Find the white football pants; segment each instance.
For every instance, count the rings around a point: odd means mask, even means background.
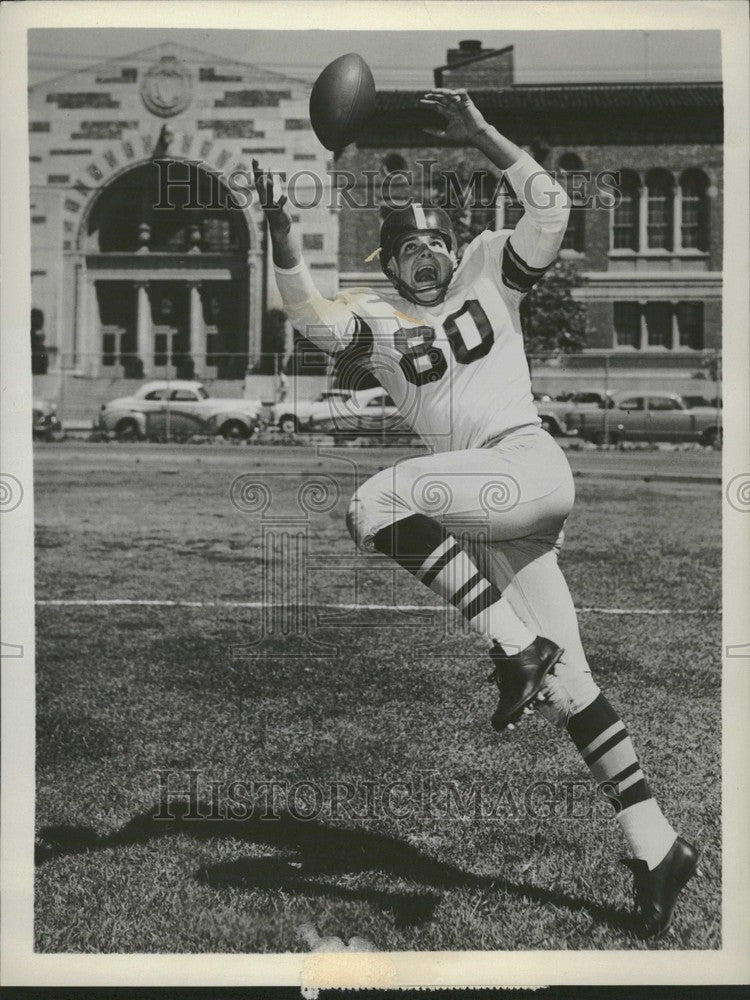
[[[599,694],[583,651],[573,602],[557,559],[563,539],[563,526],[575,500],[572,473],[562,450],[548,433],[533,425],[512,431],[490,447],[409,458],[371,477],[357,490],[350,504],[347,522],[358,547],[373,552],[372,539],[383,527],[417,512],[435,518],[466,545],[481,571],[507,597],[515,613],[531,631],[552,640],[565,650],[541,713],[561,729],[571,716],[586,708]]]

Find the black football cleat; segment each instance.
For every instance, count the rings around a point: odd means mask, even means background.
[[[494,730],[501,731],[519,720],[528,706],[538,698],[546,677],[561,658],[563,650],[550,640],[538,635],[533,643],[518,654],[506,655],[498,645],[489,652],[495,667],[487,679],[496,683],[500,691],[499,703],[491,719]]]
[[[670,926],[673,913],[679,894],[696,871],[700,852],[681,837],[677,837],[671,849],[656,868],[649,870],[646,862],[640,859],[623,859],[623,863],[632,871],[634,878],[634,898],[637,923],[636,931],[640,936],[652,938],[662,935]]]

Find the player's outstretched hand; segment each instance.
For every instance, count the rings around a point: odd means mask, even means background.
[[[465,89],[436,88],[428,92],[419,102],[422,107],[435,110],[445,119],[444,129],[426,127],[423,131],[438,138],[461,142],[473,142],[477,136],[488,128],[488,124],[469,96]]]
[[[288,198],[284,195],[274,200],[273,179],[273,174],[262,170],[259,165],[257,159],[252,159],[252,166],[255,185],[260,204],[271,226],[278,225],[286,228],[291,221],[284,207]]]

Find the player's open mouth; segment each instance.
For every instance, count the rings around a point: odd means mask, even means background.
[[[438,277],[436,268],[431,263],[418,267],[414,275],[414,281],[417,283],[421,283],[428,282],[432,283],[436,282]]]

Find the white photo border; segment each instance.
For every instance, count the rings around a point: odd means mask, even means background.
[[[215,955],[52,955],[33,952],[34,806],[34,659],[33,472],[29,418],[32,396],[28,341],[30,247],[27,89],[27,31],[31,28],[175,28],[243,30],[326,29],[383,31],[383,9],[387,9],[387,30],[655,30],[721,30],[724,91],[724,280],[723,291],[725,444],[722,461],[725,487],[736,476],[750,477],[750,321],[748,302],[748,123],[750,119],[748,76],[748,14],[746,5],[732,0],[620,0],[586,3],[579,0],[397,3],[294,0],[290,2],[140,2],[32,2],[1,7],[0,48],[3,70],[0,94],[0,243],[3,293],[0,299],[1,472],[16,479],[24,494],[17,508],[2,513],[2,648],[22,647],[2,660],[2,723],[1,898],[2,960],[0,980],[3,986],[199,986],[292,985],[353,987],[440,986],[532,986],[548,984],[726,984],[750,982],[750,853],[747,826],[750,815],[750,620],[750,511],[723,502],[723,947],[715,951],[582,951]]]

